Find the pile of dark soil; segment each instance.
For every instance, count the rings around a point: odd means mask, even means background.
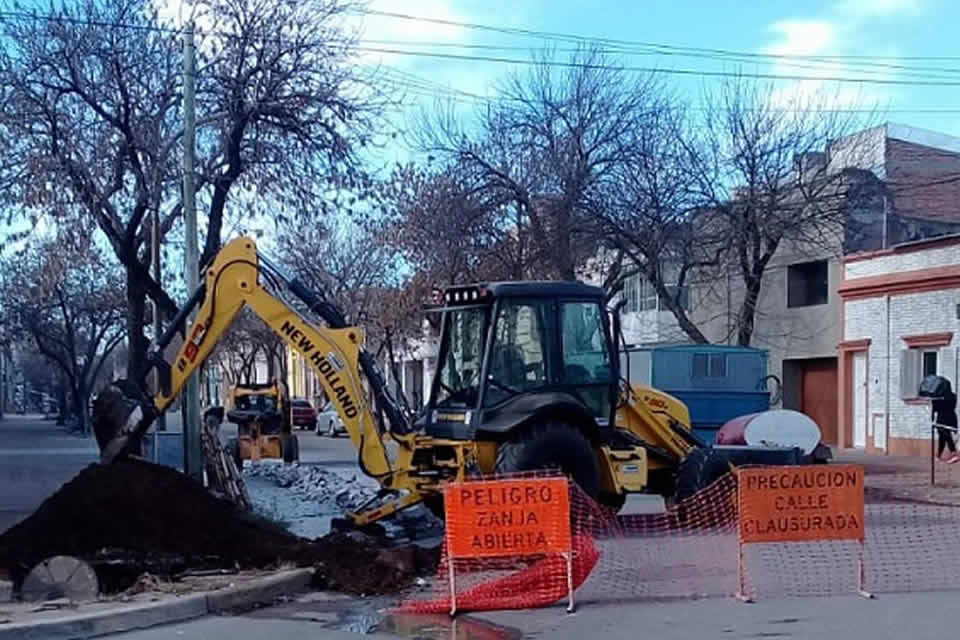
[[[379,595],[398,592],[408,586],[418,576],[433,576],[437,572],[441,556],[440,546],[428,550],[417,546],[385,547],[375,538],[357,533],[332,533],[315,541],[314,560],[315,571],[313,585],[317,589],[344,592],[359,595]]]
[[[16,586],[36,563],[55,555],[72,555],[92,563],[106,592],[125,590],[143,571],[173,579],[181,571],[214,568],[269,568],[286,563],[307,567],[316,565],[318,586],[353,593],[385,593],[403,590],[419,575],[436,567],[435,552],[418,560],[416,552],[393,549],[383,556],[388,541],[370,537],[333,534],[312,542],[295,536],[274,523],[238,510],[229,502],[212,496],[206,489],[174,469],[141,461],[120,461],[109,465],[91,464],[51,496],[32,515],[0,535],[0,569],[6,569]],[[397,561],[397,554],[407,554],[414,559],[406,563]]]

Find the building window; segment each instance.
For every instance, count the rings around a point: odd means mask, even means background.
[[[662,298],[657,295],[654,285],[641,275],[637,274],[624,279],[624,293],[626,300],[623,310],[625,312],[658,311],[667,311],[668,307]],[[680,287],[679,304],[685,310],[689,310],[689,297],[688,286]],[[666,285],[667,293],[672,297],[677,297],[677,285]]]
[[[935,348],[912,348],[901,351],[901,373],[900,377],[901,387],[901,398],[910,399],[917,397],[920,384],[923,379],[930,375],[938,375],[939,363],[939,350]]]
[[[789,265],[787,269],[787,308],[805,307],[825,304],[828,302],[829,292],[828,264],[826,260]]]
[[[932,375],[937,375],[938,367],[938,351],[933,349],[921,351],[921,380],[926,377]]]
[[[693,378],[721,378],[726,376],[726,354],[718,354],[696,353],[693,357]]]

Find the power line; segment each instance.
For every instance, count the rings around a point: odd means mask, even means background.
[[[789,74],[755,73],[636,66],[596,65],[585,63],[557,61],[541,61],[493,56],[476,56],[436,52],[403,50],[390,48],[345,45],[345,48],[366,52],[415,57],[520,65],[542,65],[567,68],[600,69],[698,77],[728,77],[773,80],[806,81],[909,86],[924,86],[945,87],[960,86],[960,81],[936,80],[903,80],[883,78],[860,78],[841,76],[809,76]],[[176,34],[181,34],[182,30],[169,27],[89,20],[24,12],[8,12],[0,12],[0,18],[15,19],[31,19],[112,28],[125,28]],[[469,26],[497,31],[537,34],[530,30],[494,27],[429,18],[423,18],[388,12],[367,11],[362,13]],[[196,33],[209,36],[214,35],[235,39],[241,37],[236,34],[214,31],[197,30]],[[259,38],[263,41],[289,42],[279,38]],[[658,45],[663,47],[676,48],[669,45]],[[724,50],[706,50],[720,52]],[[579,36],[563,36],[580,38]]]
[[[421,95],[436,96],[450,96],[464,99],[457,101],[467,102],[484,103],[509,99],[498,96],[486,96],[458,89],[395,67],[384,67],[383,71],[394,77],[378,78],[399,85],[419,89]],[[764,107],[747,110],[754,111],[760,110],[778,113],[847,113],[854,114],[858,113],[867,114],[929,114],[933,115],[952,114],[960,114],[960,108],[948,108],[926,107],[898,109],[868,108],[815,108],[803,109],[793,108]],[[709,110],[705,107],[691,107],[691,110],[702,112]]]
[[[115,28],[182,35],[184,31],[182,29],[157,25],[150,25],[116,22],[101,21],[97,20],[74,18],[64,15],[39,14],[32,12],[19,11],[15,12],[9,11],[0,11],[0,20],[6,19],[17,20],[38,20],[48,22],[61,22],[81,26],[91,26],[107,28]],[[195,30],[195,34],[201,32]]]
[[[944,78],[936,74],[950,74],[947,78],[960,74],[960,68],[934,67],[922,67],[873,62],[848,62],[814,58],[810,58],[810,62],[818,62],[818,64],[803,64],[781,60],[784,56],[770,55],[774,60],[758,59],[766,55],[731,52],[729,54],[673,51],[668,51],[649,48],[638,48],[614,46],[604,49],[598,49],[596,53],[632,56],[671,56],[688,57],[720,61],[731,61],[769,65],[775,64],[792,68],[819,70],[826,68],[836,68],[871,73],[881,73],[885,71],[907,71],[920,73],[929,78]],[[500,51],[529,51],[532,47],[520,45],[502,45],[479,43],[458,43],[427,41],[393,40],[370,40],[362,39],[357,42],[362,45],[414,46],[436,47],[443,49],[457,48],[471,50]],[[575,48],[559,48],[553,50],[562,53],[574,53],[579,50]],[[851,68],[851,64],[856,67],[871,67],[879,70]],[[659,48],[668,45],[654,45]]]
[[[649,67],[643,66],[610,65],[560,61],[548,61],[490,56],[471,55],[358,46],[353,49],[366,52],[415,57],[518,65],[605,70],[688,76],[745,78],[754,79],[827,82],[911,86],[928,86],[947,87],[960,86],[960,81],[906,80],[875,78],[856,78],[840,76],[808,76],[788,74],[758,73]]]
[[[411,21],[424,22],[513,35],[521,35],[532,38],[584,43],[601,43],[635,47],[662,49],[669,51],[709,53],[715,55],[757,58],[798,59],[818,61],[831,60],[902,60],[907,59],[920,60],[959,61],[960,56],[878,56],[811,54],[766,54],[751,52],[742,52],[718,48],[681,46],[632,40],[586,36],[567,33],[543,31],[514,27],[506,27],[422,16],[416,16],[404,13],[373,10],[362,10],[357,13]]]

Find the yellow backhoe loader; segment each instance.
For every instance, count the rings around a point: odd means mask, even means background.
[[[620,332],[617,313],[609,314],[602,289],[575,282],[502,282],[449,287],[431,312],[441,314],[441,341],[431,395],[424,410],[411,422],[401,400],[390,393],[372,355],[364,349],[364,330],[348,325],[342,313],[320,292],[314,291],[258,253],[254,241],[244,236],[227,243],[204,271],[204,281],[172,323],[150,360],[159,377],[161,390],[151,399],[142,381],[119,380],[96,398],[95,425],[103,463],[138,452],[138,442],[157,415],[167,409],[246,304],[310,364],[339,414],[357,451],[360,469],[378,481],[382,489],[372,502],[347,517],[355,526],[367,525],[420,502],[440,513],[443,484],[475,474],[558,468],[573,478],[589,496],[618,509],[628,493],[654,491],[669,496],[685,497],[729,470],[731,464],[792,464],[800,461],[801,450],[707,446],[691,432],[688,408],[672,396],[645,386],[627,384],[620,378],[616,342]],[[186,339],[172,364],[159,355],[179,331]],[[396,456],[389,456],[384,437],[396,442]],[[196,309],[195,321],[186,328],[186,317]],[[365,378],[373,398],[367,398],[361,376]],[[283,296],[293,297],[299,313]]]
[[[226,413],[227,420],[237,425],[238,436],[228,441],[227,448],[238,469],[243,469],[243,460],[280,459],[290,464],[299,460],[299,442],[296,435],[292,433],[292,411],[289,396],[283,383],[275,380],[268,383],[240,383],[232,387],[230,400],[231,408]]]

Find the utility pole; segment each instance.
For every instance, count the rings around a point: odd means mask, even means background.
[[[151,241],[152,265],[155,279],[157,283],[162,285],[162,272],[160,260],[159,208],[158,206],[154,211],[151,222]],[[159,345],[159,342],[162,335],[162,325],[159,304],[154,300],[153,305],[154,337],[155,344]],[[163,412],[158,418],[157,423],[157,431],[166,431],[166,416]],[[157,388],[153,390],[159,393],[160,380],[158,374],[155,379]],[[159,447],[159,441],[155,439],[154,449],[155,453]]]
[[[194,26],[192,22],[186,29],[184,41],[184,96],[183,100],[184,122],[184,163],[183,188],[185,235],[185,278],[189,296],[198,288],[199,274],[198,237],[195,201],[194,161],[195,145],[195,69]],[[195,376],[191,376],[186,383],[183,406],[184,460],[184,473],[202,483],[204,467],[200,439],[200,420],[199,385]],[[192,324],[195,314],[191,312],[188,325]]]

